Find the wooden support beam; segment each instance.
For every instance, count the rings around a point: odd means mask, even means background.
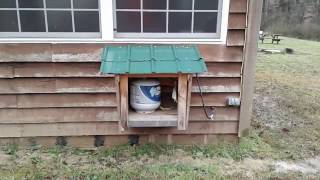
[[[191,94],[192,90],[192,83],[193,75],[188,75],[188,79],[187,92],[187,100],[186,104],[187,102],[186,106],[187,110],[186,108],[186,120],[185,118],[186,124],[186,128],[187,128],[189,123],[190,111],[191,100],[192,92]]]
[[[263,0],[249,0],[248,21],[248,28],[246,32],[246,36],[245,51],[243,67],[242,91],[241,97],[240,120],[238,133],[239,137],[247,135],[249,132],[251,119],[252,109],[252,103],[254,91],[254,78],[256,59],[257,58],[258,34],[260,27],[262,8]]]
[[[120,78],[119,90],[120,98],[120,119],[122,127],[122,130],[125,130],[127,128],[128,114],[129,105],[128,96],[128,76],[126,75],[121,75]]]
[[[187,112],[188,86],[188,78],[189,78],[187,74],[180,74],[178,80],[178,124],[178,130],[186,130],[187,128],[187,121],[186,123],[187,117]]]

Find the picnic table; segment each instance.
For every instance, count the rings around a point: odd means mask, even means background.
[[[275,42],[277,42],[278,45],[281,40],[280,38],[281,34],[274,34],[270,36],[272,36],[272,44]]]
[[[283,36],[280,34],[273,34],[269,35],[268,33],[263,33],[261,34],[260,32],[259,37],[259,41],[260,39],[263,44],[264,42],[264,40],[269,39],[271,39],[271,43],[274,44],[275,41],[278,45],[282,39],[280,39],[280,36]]]

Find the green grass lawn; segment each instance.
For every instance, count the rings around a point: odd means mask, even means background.
[[[319,155],[320,151],[320,42],[314,42],[289,38],[285,38],[283,42],[279,45],[265,44],[260,44],[260,48],[267,49],[279,49],[290,48],[294,49],[294,54],[267,54],[259,53],[258,56],[256,78],[256,94],[254,104],[254,119],[253,124],[260,133],[263,140],[272,146],[279,158],[284,158],[299,159],[311,156]]]
[[[102,149],[86,150],[64,147],[45,148],[41,147],[32,147],[28,149],[21,149],[14,145],[9,145],[0,149],[0,179],[86,179],[90,180],[99,179],[219,179],[319,179],[320,173],[311,171],[317,168],[304,163],[301,167],[308,167],[299,171],[280,170],[277,164],[284,163],[288,166],[292,164],[300,166],[298,162],[304,161],[304,159],[320,156],[320,43],[288,38],[284,38],[280,45],[259,44],[260,48],[267,49],[279,49],[290,48],[294,49],[294,54],[258,54],[256,81],[256,88],[254,102],[254,110],[252,118],[252,131],[250,136],[241,139],[239,145],[231,144],[225,144],[202,146],[191,146],[157,145],[149,144],[132,147],[125,145],[109,149]]]

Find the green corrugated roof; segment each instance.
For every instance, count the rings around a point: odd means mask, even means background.
[[[207,71],[205,63],[199,52],[197,46],[185,45],[121,45],[119,46],[108,46],[104,48],[102,56],[102,60],[100,71],[105,74],[132,74],[175,73],[199,73]]]

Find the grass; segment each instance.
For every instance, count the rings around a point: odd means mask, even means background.
[[[320,155],[320,43],[289,38],[285,38],[280,45],[260,44],[260,48],[271,49],[278,49],[291,48],[295,50],[294,54],[258,54],[256,81],[256,90],[252,125],[253,129],[250,136],[240,139],[239,145],[225,143],[216,145],[194,146],[163,145],[147,144],[136,146],[123,145],[111,148],[87,150],[58,146],[51,148],[47,148],[35,146],[28,149],[20,149],[15,145],[9,145],[0,149],[0,179],[84,179],[88,180],[105,179],[204,179],[310,179],[318,179],[319,175],[294,171],[278,172],[274,162],[281,161],[289,162],[293,160],[300,160]]]
[[[295,51],[293,55],[285,54],[265,54],[259,53],[258,57],[256,79],[256,96],[254,110],[254,126],[264,140],[276,151],[279,158],[286,159],[298,159],[315,156],[319,155],[320,151],[320,61],[320,43],[316,42],[289,38],[285,38],[283,42],[278,45],[264,44],[260,44],[260,48],[271,49],[278,49],[291,48]]]

